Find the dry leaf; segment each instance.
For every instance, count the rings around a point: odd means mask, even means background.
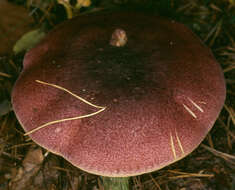
[[[23,190],[28,188],[28,186],[32,185],[32,181],[35,176],[38,172],[44,159],[41,148],[33,149],[35,148],[30,148],[22,164],[24,166],[19,168],[18,169],[16,176],[13,178],[12,179],[10,183],[10,188],[16,190]]]
[[[28,31],[32,28],[31,25],[33,23],[33,19],[29,15],[28,11],[24,8],[22,6],[18,6],[9,2],[6,0],[0,0],[0,14],[1,12],[0,21],[0,43],[1,41],[0,48],[0,55],[3,55],[10,52],[12,49],[12,47],[15,43],[24,33]]]

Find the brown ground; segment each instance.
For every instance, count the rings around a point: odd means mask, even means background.
[[[210,133],[200,146],[190,155],[178,162],[153,173],[131,178],[131,189],[138,190],[235,190],[235,184],[235,68],[235,0],[216,0],[212,1],[206,0],[170,0],[158,1],[144,0],[139,8],[149,8],[160,13],[161,15],[170,16],[190,27],[212,50],[223,69],[227,85],[227,97],[225,105],[214,127]],[[0,0],[0,118],[0,190],[38,190],[56,190],[90,190],[103,189],[101,180],[96,176],[84,172],[74,167],[63,159],[46,151],[38,146],[27,137],[23,136],[24,132],[15,117],[14,113],[11,109],[10,104],[10,96],[12,87],[22,68],[22,61],[24,53],[13,55],[12,48],[21,35],[34,28],[45,27],[49,29],[66,18],[66,11],[64,11],[63,6],[48,0],[28,0],[27,8],[24,8],[20,0],[10,0],[15,3],[19,1],[19,5],[10,3],[6,0]],[[97,11],[103,8],[110,8],[124,2],[128,2],[128,0],[113,0],[107,1],[103,0],[97,1],[94,0],[91,7],[81,9],[81,11]],[[142,2],[139,0],[129,0],[137,3]],[[117,2],[114,6],[111,2]]]

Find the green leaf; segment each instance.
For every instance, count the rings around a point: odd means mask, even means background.
[[[32,31],[31,31],[23,35],[15,44],[13,48],[13,52],[16,54],[23,51],[26,51],[37,45],[45,35],[45,32],[41,31],[43,30],[37,29]]]

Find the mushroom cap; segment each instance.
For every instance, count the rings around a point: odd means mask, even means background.
[[[185,26],[176,22],[138,12],[118,12],[110,13],[107,12],[80,16],[61,24],[48,34],[42,42],[26,54],[24,61],[24,69],[15,84],[12,96],[13,107],[17,117],[26,132],[46,123],[52,121],[84,115],[97,111],[97,109],[79,100],[63,90],[36,82],[38,80],[58,85],[76,94],[94,104],[106,107],[104,111],[90,117],[80,119],[65,121],[50,125],[29,135],[33,141],[52,152],[62,156],[74,165],[81,169],[94,174],[117,177],[124,176],[133,176],[157,170],[184,157],[194,150],[204,138],[212,127],[222,108],[225,98],[225,83],[222,71],[209,49]],[[124,47],[111,46],[109,42],[113,31],[118,28],[125,30],[128,40]]]

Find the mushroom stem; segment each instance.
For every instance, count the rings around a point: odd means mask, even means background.
[[[101,176],[103,182],[104,190],[129,190],[129,177],[103,177]]]

